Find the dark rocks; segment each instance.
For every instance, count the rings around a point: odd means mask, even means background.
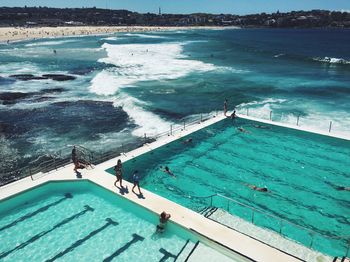
[[[10,78],[5,78],[0,76],[0,85],[6,85],[11,84],[15,82],[15,80]]]
[[[61,93],[65,91],[67,89],[61,88],[47,88],[43,89],[39,92],[44,93]]]
[[[11,78],[15,78],[15,79],[23,81],[36,80],[40,80],[51,79],[57,81],[67,81],[74,80],[77,78],[75,77],[70,75],[56,74],[45,74],[41,76],[37,76],[30,74],[18,74],[14,75],[10,75]]]
[[[35,76],[31,74],[17,74],[15,75],[11,75],[9,76],[18,80],[24,81],[33,80],[43,80],[48,78]]]
[[[75,80],[76,78],[75,76],[59,74],[45,74],[41,76],[44,77],[48,79],[51,79],[57,81],[64,81]]]
[[[17,103],[19,99],[20,100],[25,99],[33,95],[35,93],[31,93],[13,92],[3,92],[5,93],[0,93],[0,103],[2,103],[4,105],[8,105]]]

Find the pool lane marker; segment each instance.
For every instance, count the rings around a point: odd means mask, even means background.
[[[133,234],[132,235],[133,239],[117,250],[111,255],[103,260],[103,262],[108,262],[112,261],[115,257],[119,256],[122,252],[126,251],[131,245],[139,241],[143,241],[144,239],[145,238],[135,233]]]
[[[28,240],[25,242],[8,251],[4,252],[0,254],[0,259],[1,259],[7,256],[13,252],[18,250],[22,249],[32,243],[56,229],[72,221],[73,220],[78,218],[83,215],[89,211],[94,211],[94,209],[87,205],[84,206],[85,209],[82,211],[70,217],[63,220],[59,223],[54,226],[49,230],[41,232],[32,237]]]
[[[81,245],[88,240],[100,232],[112,225],[116,227],[119,223],[115,221],[114,221],[110,218],[106,218],[107,223],[101,227],[91,232],[86,236],[85,237],[78,240],[70,246],[63,251],[54,256],[53,258],[46,260],[46,262],[50,262],[54,261],[59,258],[74,250],[76,248]]]
[[[52,203],[42,207],[35,211],[27,214],[17,219],[9,224],[4,226],[0,228],[0,232],[4,230],[14,226],[19,223],[36,215],[43,212],[48,210],[51,207],[55,206],[59,204],[65,200],[73,198],[72,194],[68,193],[66,193],[64,198],[62,198]]]

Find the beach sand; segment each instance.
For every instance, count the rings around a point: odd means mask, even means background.
[[[108,34],[120,32],[143,32],[156,31],[179,30],[204,29],[222,29],[228,27],[161,27],[139,26],[73,26],[67,27],[0,27],[0,42],[9,42],[16,41],[31,40],[43,38],[49,38],[71,36],[78,36],[93,35]]]

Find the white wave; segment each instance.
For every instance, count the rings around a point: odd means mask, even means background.
[[[126,113],[133,119],[135,123],[139,127],[132,131],[132,134],[136,136],[144,136],[145,133],[147,136],[154,135],[164,132],[170,129],[171,122],[166,121],[157,115],[154,114],[143,109],[143,106],[147,104],[137,99],[127,95],[123,93],[117,96],[114,100],[114,106],[118,107],[121,106]]]
[[[123,35],[126,36],[134,36],[142,38],[146,38],[161,39],[168,38],[164,36],[155,35],[151,34],[147,34],[133,33],[127,33]]]
[[[249,109],[249,116],[264,119],[269,119],[271,111],[272,113],[272,117],[274,121],[296,125],[297,121],[299,126],[303,127],[310,128],[316,131],[329,131],[330,121],[332,121],[332,132],[339,134],[350,135],[350,113],[342,110],[335,110],[325,105],[321,105],[303,101],[288,101],[285,99],[279,99],[270,98],[260,101],[254,101],[247,103],[242,103],[236,107],[238,112],[245,115],[247,113],[246,109]],[[288,107],[292,104],[294,108],[303,112],[303,115],[298,117],[298,115],[285,110],[286,103],[288,103]]]
[[[104,40],[115,41],[119,39],[120,38],[113,36],[115,37],[109,37],[103,38],[100,40]]]
[[[164,120],[160,117],[156,115],[151,112],[144,110],[143,106],[147,105],[147,104],[120,91],[120,87],[123,85],[130,84],[129,80],[127,79],[122,80],[112,71],[103,70],[103,71],[99,73],[92,79],[91,84],[89,91],[100,95],[109,95],[116,94],[112,99],[114,107],[122,107],[123,109],[135,123],[138,127],[132,131],[132,134],[136,136],[144,136],[145,132],[148,136],[157,134],[165,131],[169,129],[171,123]]]
[[[281,56],[282,56],[286,55],[283,53],[281,53],[273,56],[276,58],[277,58]]]
[[[41,46],[46,46],[59,45],[68,43],[73,42],[77,42],[74,40],[60,40],[58,41],[50,41],[40,42],[30,43],[25,45],[26,47]]]
[[[325,57],[323,58],[317,57],[312,59],[315,61],[316,61],[332,64],[350,64],[350,61],[342,58]]]
[[[182,44],[177,43],[157,44],[139,44],[113,45],[105,43],[101,46],[106,50],[108,57],[98,60],[99,62],[116,65],[116,69],[114,69],[115,78],[113,82],[115,86],[113,87],[115,91],[122,87],[131,86],[135,83],[141,81],[146,81],[170,79],[174,79],[185,76],[192,72],[203,72],[215,70],[216,68],[213,64],[205,63],[200,61],[187,59],[182,53],[183,48]],[[96,88],[90,89],[90,91],[100,94],[104,94],[102,88],[97,91],[98,85],[93,83]],[[106,91],[105,95],[111,95],[111,87],[105,87]]]
[[[237,108],[244,108],[254,106],[260,105],[264,105],[273,103],[277,103],[280,104],[287,101],[286,99],[278,99],[272,98],[268,98],[260,101],[253,101],[245,103],[240,103],[242,104],[237,105]]]

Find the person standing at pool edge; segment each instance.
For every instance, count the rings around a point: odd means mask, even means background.
[[[134,190],[135,186],[136,188],[136,185],[139,191],[139,195],[142,195],[142,193],[139,186],[139,182],[140,178],[138,174],[138,172],[136,169],[133,174],[133,181],[134,185],[132,189],[132,192],[137,195],[135,191]]]
[[[227,104],[228,100],[226,99],[225,98],[224,105],[224,115],[225,117],[228,109],[228,105]]]
[[[120,181],[120,186],[121,190],[123,188],[122,185],[122,163],[120,159],[118,159],[117,164],[114,168],[116,175],[116,179],[117,179],[114,184],[117,187],[116,183],[119,181]]]

